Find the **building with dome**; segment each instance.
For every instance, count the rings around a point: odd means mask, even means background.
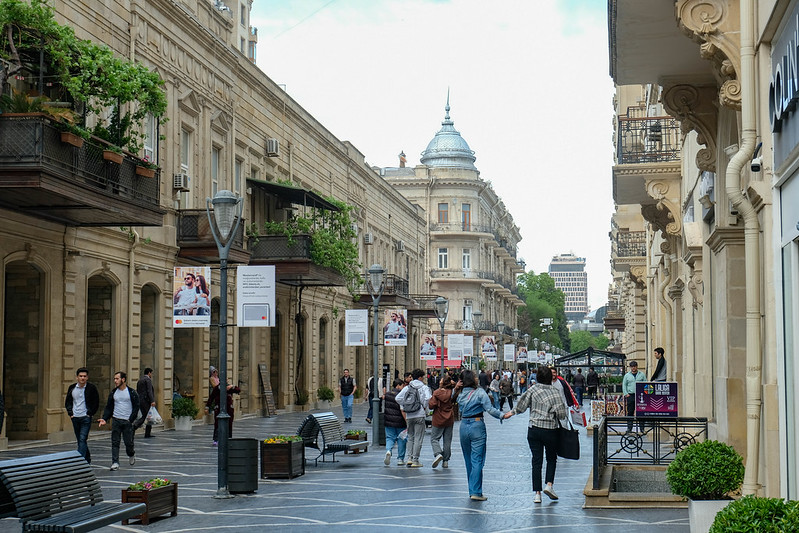
[[[427,254],[424,262],[425,278],[429,284],[428,293],[441,295],[449,300],[449,310],[445,326],[445,333],[461,333],[473,336],[478,329],[482,335],[495,334],[499,342],[513,342],[513,331],[517,326],[517,309],[525,304],[517,294],[516,276],[524,271],[524,261],[517,256],[517,246],[522,236],[507,208],[488,182],[482,179],[475,165],[476,157],[466,141],[454,127],[448,98],[441,127],[421,154],[420,165],[413,168],[406,167],[404,153],[400,155],[400,167],[375,168],[383,178],[412,203],[421,206],[426,214],[426,227],[419,231],[427,236]],[[438,323],[431,322],[432,332],[438,331]]]

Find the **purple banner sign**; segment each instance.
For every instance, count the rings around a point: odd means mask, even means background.
[[[638,382],[636,385],[636,416],[678,417],[677,382]]]

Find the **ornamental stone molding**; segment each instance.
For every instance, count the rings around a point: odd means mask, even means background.
[[[629,272],[630,279],[639,289],[643,289],[645,287],[647,279],[647,270],[645,266],[636,266],[631,268]]]
[[[692,297],[692,307],[695,309],[703,305],[703,295],[704,291],[703,276],[702,270],[696,269],[692,273],[688,281],[687,288]]]
[[[697,142],[706,146],[696,154],[696,162],[698,169],[711,172],[716,172],[716,145],[718,116],[717,91],[716,87],[706,86],[696,86],[685,84],[676,84],[664,88],[662,98],[663,105],[667,112],[679,120],[684,135],[693,130],[697,132]]]
[[[674,193],[679,196],[679,180],[663,180],[655,179],[646,181],[646,190],[648,195],[655,200],[655,204],[642,205],[641,213],[645,220],[653,224],[655,229],[661,231],[664,241],[668,241],[670,237],[676,237],[680,236],[682,228],[678,198],[674,198],[668,195],[674,185]]]

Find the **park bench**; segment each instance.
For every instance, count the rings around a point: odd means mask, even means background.
[[[89,465],[77,451],[71,451],[10,460],[0,461],[0,517],[19,517],[23,531],[81,532],[93,530],[126,519],[135,517],[147,511],[145,503],[116,503],[103,501],[101,488]]]
[[[336,462],[335,454],[341,452],[366,450],[369,446],[367,441],[346,440],[341,423],[334,413],[330,412],[308,414],[296,432],[303,440],[305,447],[317,449],[319,453],[314,459],[316,466],[320,457],[325,463],[325,455],[332,454],[332,462]]]

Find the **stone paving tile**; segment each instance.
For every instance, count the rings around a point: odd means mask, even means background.
[[[308,463],[305,475],[291,480],[260,480],[258,491],[223,500],[213,498],[217,488],[217,449],[211,446],[212,426],[195,426],[191,432],[159,431],[154,439],[136,438],[137,465],[130,467],[124,460],[119,471],[110,472],[110,435],[95,430],[91,444],[94,472],[100,480],[106,500],[119,501],[121,489],[134,482],[157,476],[171,478],[179,483],[179,516],[156,519],[148,526],[115,524],[99,531],[198,532],[221,529],[304,532],[373,531],[377,528],[399,527],[423,531],[482,532],[529,531],[599,533],[618,533],[643,529],[651,533],[684,533],[689,531],[686,509],[640,510],[583,510],[583,489],[591,469],[591,439],[581,434],[582,456],[580,461],[559,460],[555,487],[561,499],[533,505],[530,476],[530,455],[526,440],[526,416],[517,416],[501,425],[494,418],[488,418],[488,453],[484,475],[485,502],[469,501],[464,465],[456,424],[449,470],[430,468],[433,458],[428,433],[422,453],[423,468],[396,467],[396,454],[390,467],[383,464],[385,447],[370,448],[368,453],[357,455],[336,454],[337,463]],[[287,413],[276,417],[236,419],[234,423],[234,437],[262,438],[277,434],[293,434],[307,413]],[[74,449],[71,444],[12,450],[0,454],[1,459]],[[364,421],[367,405],[356,405],[353,424],[345,424],[345,429],[369,429]],[[0,532],[20,530],[18,521],[14,519],[0,520]],[[341,418],[340,406],[332,410]]]

